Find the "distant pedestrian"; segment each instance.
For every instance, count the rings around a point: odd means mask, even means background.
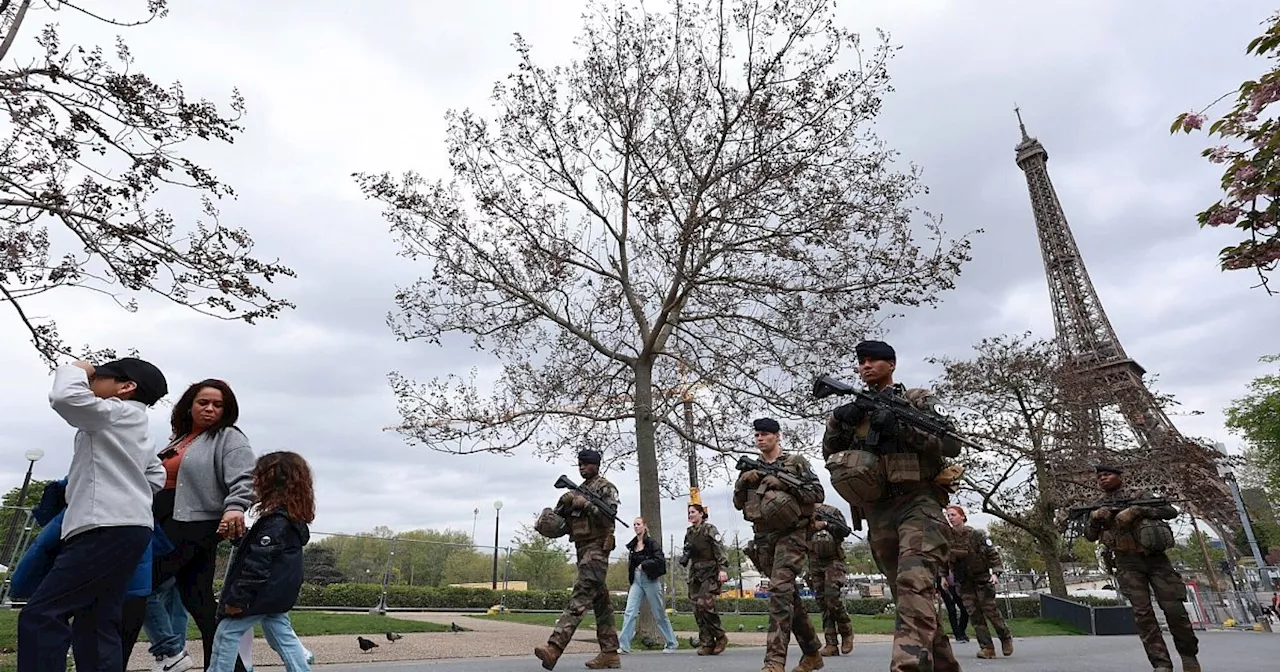
[[[673,653],[678,649],[678,643],[664,607],[662,577],[667,573],[667,565],[660,542],[649,535],[647,525],[643,518],[637,517],[632,525],[636,535],[626,546],[628,552],[628,576],[630,585],[619,642],[619,654],[629,654],[640,609],[647,602],[665,642],[663,653]]]

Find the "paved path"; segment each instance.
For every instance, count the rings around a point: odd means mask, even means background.
[[[367,655],[357,647],[355,635],[303,637],[303,644],[315,654],[317,669],[326,664],[349,663],[370,663],[507,656],[531,657],[533,648],[545,642],[550,632],[549,627],[478,618],[471,614],[439,612],[392,612],[394,618],[435,622],[447,625],[453,621],[469,631],[436,633],[404,633],[403,638],[394,643],[386,642],[385,633],[366,633],[365,637],[375,641],[380,645]],[[598,652],[593,629],[579,629],[567,651],[568,655]],[[267,645],[264,639],[259,638],[254,641],[253,658],[256,668],[281,665],[280,659]],[[730,644],[752,647],[765,645],[765,633],[748,632],[729,632]],[[141,643],[135,650],[128,669],[132,671],[151,671],[154,661],[146,652],[146,643]],[[198,662],[202,662],[199,640],[188,642],[187,649]],[[887,635],[857,635],[858,643],[890,640]],[[685,646],[693,632],[678,632],[678,636]]]
[[[1136,636],[1089,637],[1079,636],[1062,636],[1017,639],[1015,657],[976,661],[974,644],[958,644],[957,651],[965,671],[1016,672],[1137,672],[1150,669]],[[1208,670],[1241,671],[1275,669],[1275,659],[1280,656],[1280,635],[1248,632],[1201,632],[1201,662]],[[758,648],[735,648],[715,657],[700,657],[686,650],[670,656],[653,653],[634,654],[623,658],[624,668],[656,672],[725,672],[757,669],[761,662],[762,650]],[[497,672],[542,671],[538,661],[529,654],[521,658],[421,661],[417,662],[317,665],[316,672]],[[828,670],[878,670],[887,668],[890,645],[886,641],[859,645],[849,658],[828,659]],[[580,670],[591,654],[579,653],[561,659],[558,670]],[[793,645],[789,662],[793,666],[800,653]]]

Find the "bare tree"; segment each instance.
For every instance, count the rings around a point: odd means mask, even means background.
[[[220,225],[214,201],[234,192],[206,169],[178,152],[190,140],[233,142],[245,104],[237,91],[229,103],[233,116],[224,116],[211,101],[188,99],[180,84],[160,85],[138,71],[127,45],[118,37],[113,51],[61,43],[56,25],[45,25],[35,36],[36,54],[19,57],[15,38],[31,26],[40,10],[57,10],[64,21],[70,18],[123,27],[141,26],[167,14],[167,0],[148,0],[140,20],[119,20],[98,14],[92,6],[54,0],[0,0],[0,64],[0,83],[8,123],[0,154],[0,301],[14,310],[41,356],[51,362],[68,353],[53,320],[37,318],[24,309],[24,301],[57,288],[74,287],[106,294],[132,313],[138,306],[126,293],[151,292],[207,315],[252,323],[293,305],[268,295],[261,284],[294,273],[283,266],[251,257],[253,242],[246,230]],[[153,198],[179,187],[199,194],[204,219],[182,228],[167,209],[151,204]]]
[[[1081,381],[1061,366],[1057,346],[1049,340],[1032,340],[1029,333],[1016,336],[1003,335],[984,339],[974,347],[974,359],[932,358],[928,361],[943,366],[943,375],[935,384],[939,396],[947,401],[955,419],[966,434],[985,447],[982,451],[968,451],[964,457],[966,487],[979,497],[982,510],[1030,536],[1043,560],[1052,595],[1067,596],[1061,560],[1071,554],[1063,541],[1063,520],[1058,510],[1074,503],[1061,501],[1055,495],[1063,454],[1071,452],[1080,442],[1078,422],[1080,396],[1071,389]],[[1099,428],[1111,438],[1124,428],[1119,419],[1100,416],[1103,422],[1087,430],[1092,441]]]
[[[382,203],[406,256],[430,262],[431,276],[397,292],[392,326],[399,338],[437,343],[448,334],[464,334],[503,363],[490,394],[472,377],[450,375],[421,384],[392,373],[406,438],[438,450],[508,452],[526,444],[545,457],[588,446],[602,447],[613,462],[638,461],[642,513],[660,539],[660,481],[683,472],[672,448],[683,438],[715,451],[733,451],[753,413],[772,412],[784,418],[809,415],[812,376],[852,357],[853,345],[897,307],[931,304],[952,285],[969,251],[968,240],[947,241],[931,216],[914,221],[909,199],[923,190],[915,170],[896,171],[889,151],[869,129],[889,88],[886,62],[892,50],[883,38],[870,47],[834,23],[830,0],[759,1],[677,2],[661,13],[631,4],[593,4],[584,18],[580,61],[548,70],[535,63],[530,45],[517,35],[518,69],[494,88],[490,117],[469,110],[448,113],[447,143],[453,177],[433,182],[419,175],[356,174],[365,195]],[[691,432],[676,409],[690,387],[701,388]]]

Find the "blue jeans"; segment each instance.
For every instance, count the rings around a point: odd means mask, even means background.
[[[172,578],[148,596],[146,614],[143,627],[151,644],[147,651],[156,658],[173,656],[179,653],[185,648],[188,623],[188,615],[176,587],[176,581]]]
[[[665,640],[665,648],[674,649],[678,647],[677,641],[664,607],[662,580],[651,580],[641,570],[637,569],[634,581],[631,585],[625,609],[623,626],[619,636],[620,650],[629,652],[631,642],[635,635],[636,623],[642,601],[647,601]]]
[[[265,638],[270,646],[282,659],[287,672],[310,672],[310,667],[307,661],[307,653],[293,629],[288,613],[272,614],[222,618],[218,623],[211,657],[207,668],[207,672],[233,672],[238,655],[240,642],[244,634],[256,624],[261,624]]]

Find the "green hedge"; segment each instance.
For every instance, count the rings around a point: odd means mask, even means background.
[[[567,604],[571,591],[509,591],[505,593],[484,588],[439,588],[415,586],[392,585],[387,588],[387,606],[391,608],[422,609],[484,609],[502,602],[507,608],[517,610],[563,610]],[[377,604],[382,594],[381,586],[376,584],[348,584],[322,586],[307,584],[302,587],[298,606],[369,608]],[[722,598],[717,600],[717,609],[721,612],[768,613],[768,600],[756,598]],[[885,613],[891,601],[882,599],[856,598],[844,600],[850,614],[873,615]],[[1009,598],[1008,605],[1015,618],[1035,618],[1040,616],[1039,599],[1033,597]],[[686,595],[676,598],[676,611],[692,613],[692,605]],[[1100,606],[1110,606],[1117,603],[1113,600],[1083,597],[1077,601]],[[625,609],[626,595],[612,595],[614,610],[620,612]],[[813,599],[806,597],[803,601],[808,612],[817,613],[820,609]],[[1003,614],[1006,610],[1006,600],[1000,597],[997,604]]]

